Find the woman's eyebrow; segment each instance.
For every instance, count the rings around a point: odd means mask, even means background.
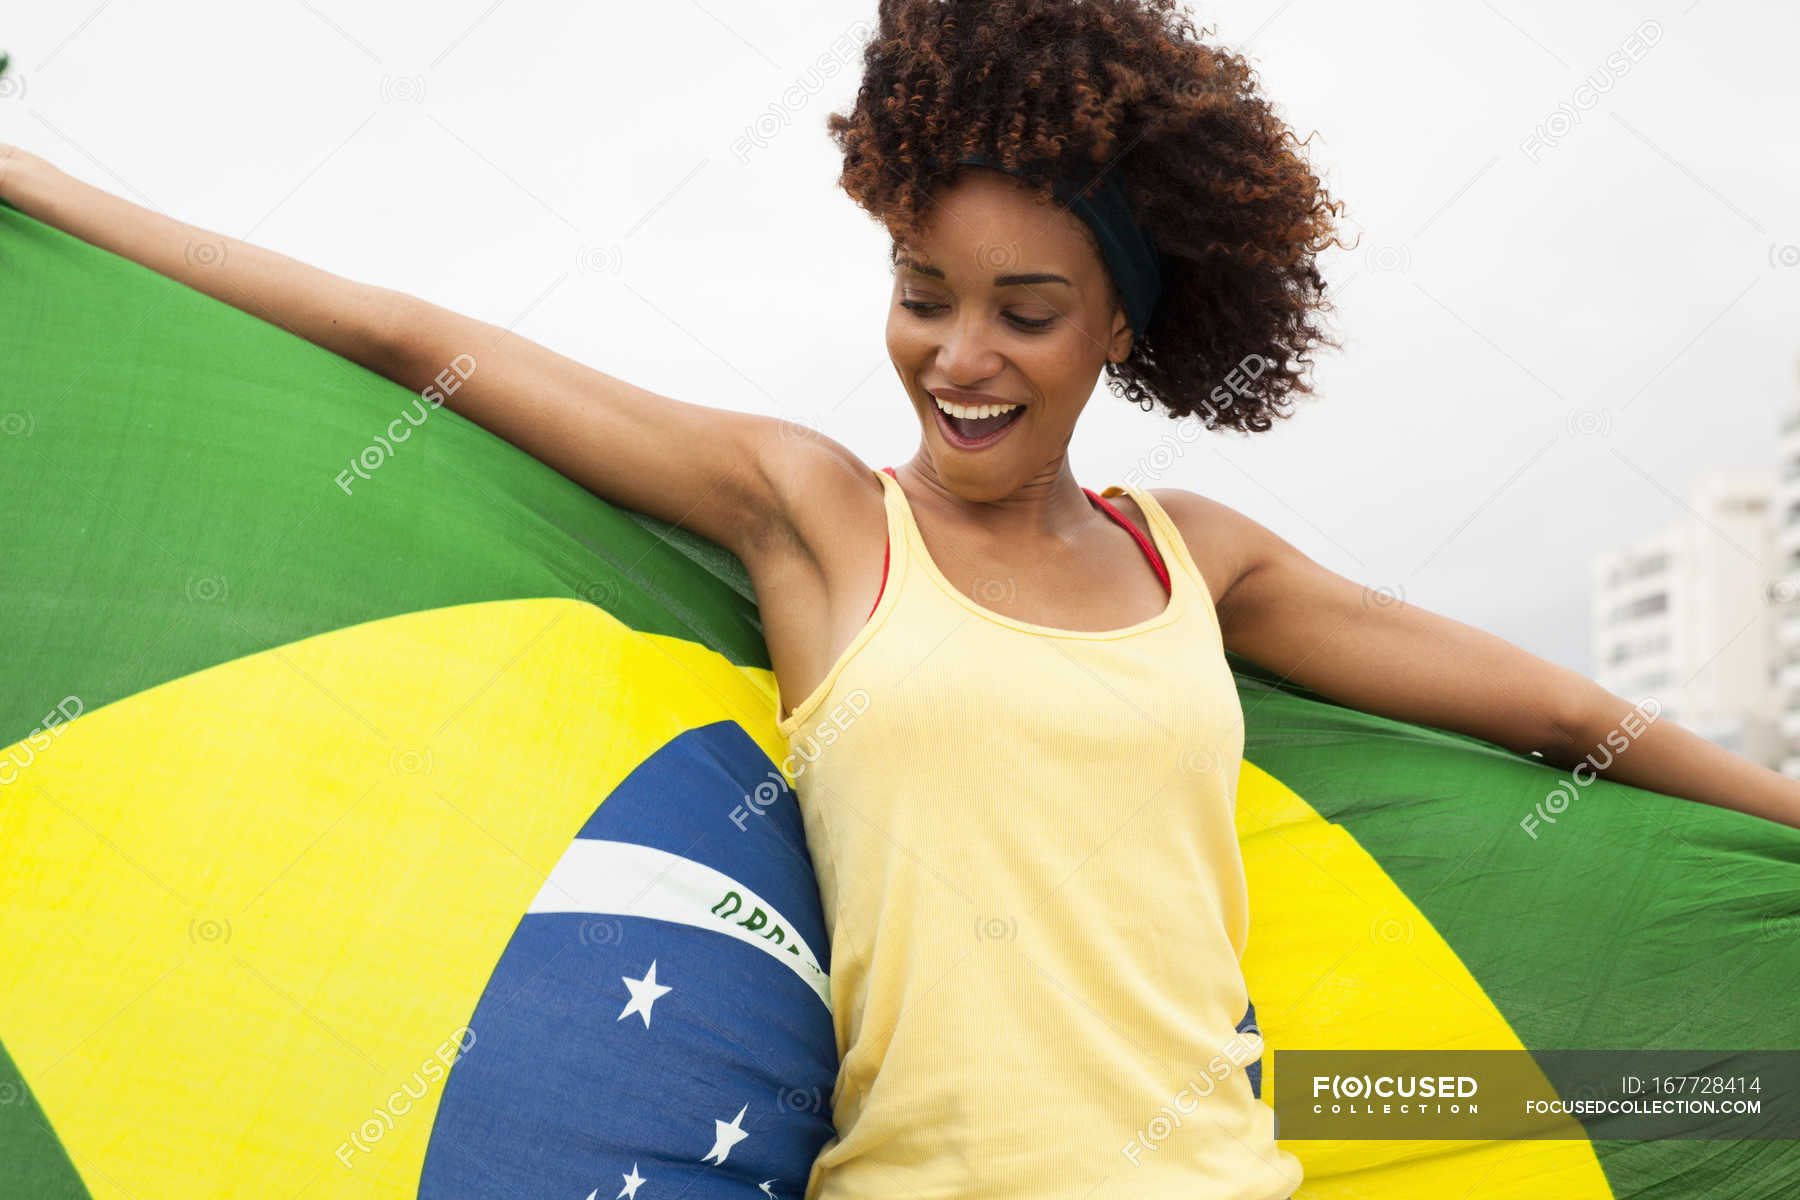
[[[994,281],[995,287],[1003,287],[1049,283],[1058,283],[1072,287],[1071,281],[1060,275],[1052,273],[1037,272],[1011,274],[996,276]],[[920,263],[904,256],[896,260],[896,264],[941,281],[946,277],[940,268]]]

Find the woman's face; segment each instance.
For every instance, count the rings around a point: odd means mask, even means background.
[[[1123,361],[1132,342],[1125,318],[1114,300],[1106,268],[1081,220],[1051,201],[1036,201],[1020,180],[997,170],[970,166],[936,195],[920,241],[898,243],[886,346],[923,428],[922,450],[946,488],[974,502],[1004,498],[1028,482],[1058,471],[1074,427],[1106,360]],[[983,436],[973,445],[957,438],[958,421],[939,408],[938,397],[962,407],[1022,405],[1018,412],[960,424],[964,432]]]

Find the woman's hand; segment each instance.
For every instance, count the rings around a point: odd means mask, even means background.
[[[0,143],[0,199],[12,204],[14,188],[23,188],[26,173],[48,167],[46,162],[11,144]]]
[[[5,188],[8,176],[26,159],[25,152],[9,144],[0,142],[0,199],[6,199]],[[0,80],[4,79],[10,59],[6,53],[0,53]],[[4,92],[0,90],[0,97],[4,96]]]

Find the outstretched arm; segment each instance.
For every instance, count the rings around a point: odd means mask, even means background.
[[[274,252],[184,223],[78,180],[43,159],[12,146],[0,145],[0,199],[34,218],[248,312],[371,369],[376,369],[384,301],[392,294],[307,265]]]
[[[1644,789],[1712,804],[1800,828],[1800,782],[1731,752],[1670,720],[1654,719],[1654,713],[1593,685],[1565,720],[1572,744],[1561,765],[1572,765],[1587,756],[1604,761],[1611,753],[1613,762],[1597,775]]]
[[[609,501],[677,524],[730,549],[749,564],[756,555],[793,553],[793,514],[804,499],[803,483],[814,462],[841,459],[849,452],[813,432],[772,418],[675,401],[599,372],[509,331],[394,290],[356,282],[258,246],[189,225],[82,182],[32,154],[0,144],[0,197],[26,214],[268,321],[418,392],[431,389],[432,398],[514,444]]]
[[[1538,752],[1552,765],[1764,818],[1800,829],[1800,782],[1732,753],[1657,715],[1657,708],[1622,699],[1578,672],[1548,662],[1492,634],[1374,591],[1321,566],[1258,523],[1223,505],[1185,492],[1169,510],[1231,546],[1233,582],[1217,604],[1226,648],[1338,702],[1370,713],[1467,734],[1522,753]]]

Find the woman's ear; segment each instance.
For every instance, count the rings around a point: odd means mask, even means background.
[[[1111,335],[1109,340],[1107,358],[1109,362],[1116,363],[1122,362],[1129,357],[1134,341],[1134,336],[1122,306],[1115,305]]]

